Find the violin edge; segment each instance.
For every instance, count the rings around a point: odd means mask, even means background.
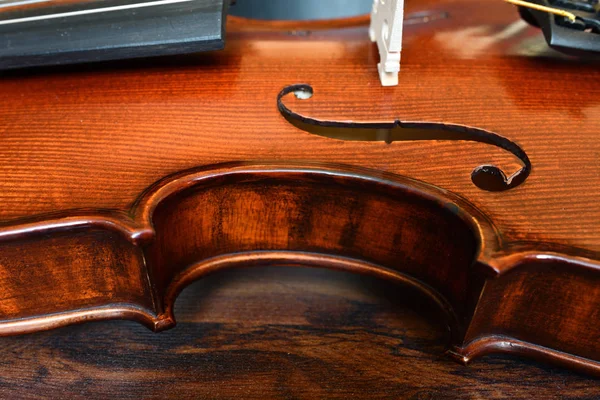
[[[102,305],[9,320],[0,323],[0,336],[40,331],[92,320],[127,319],[139,322],[155,331],[161,331],[175,326],[173,309],[178,293],[190,283],[215,270],[242,265],[287,265],[331,268],[372,275],[413,286],[433,300],[444,313],[453,334],[451,356],[460,355],[465,361],[492,352],[507,352],[506,347],[491,340],[482,343],[484,337],[502,337],[504,341],[526,343],[517,334],[512,338],[494,333],[495,328],[500,332],[507,328],[489,316],[495,314],[506,314],[506,310],[495,309],[503,293],[512,293],[513,276],[522,276],[520,282],[527,282],[540,274],[547,275],[542,262],[559,261],[559,265],[550,266],[560,274],[574,270],[585,275],[583,279],[600,279],[599,263],[560,252],[560,259],[545,257],[548,252],[516,251],[496,266],[492,261],[507,248],[487,217],[466,201],[442,189],[412,179],[369,170],[331,165],[260,163],[227,163],[180,172],[157,182],[145,191],[131,208],[129,215],[104,213],[93,215],[67,216],[33,222],[2,227],[0,231],[0,249],[7,243],[24,241],[94,229],[116,232],[127,248],[139,253],[141,261],[136,267],[148,283],[140,290],[153,298],[143,303],[104,300]],[[398,257],[395,248],[379,262],[352,254],[345,254],[334,242],[331,252],[317,251],[308,243],[303,243],[304,248],[242,249],[197,259],[193,262],[175,263],[167,251],[178,242],[167,240],[179,227],[173,228],[170,218],[178,219],[177,213],[183,198],[191,199],[191,207],[197,207],[195,194],[230,185],[251,185],[252,189],[248,194],[278,192],[281,183],[307,183],[311,193],[317,193],[326,181],[326,187],[348,188],[367,202],[381,190],[380,202],[390,201],[386,206],[414,207],[410,199],[415,195],[425,206],[425,212],[443,213],[442,218],[455,218],[449,232],[470,231],[477,242],[470,262],[466,264],[457,252],[458,260],[450,272],[433,268],[430,276],[417,270],[394,269],[389,257]],[[531,346],[521,345],[514,352],[597,374],[598,361],[590,360],[549,347],[549,352],[539,352],[533,342]],[[466,286],[453,291],[440,286],[444,279],[456,280],[463,272]],[[394,193],[403,195],[408,203],[395,203]],[[359,200],[346,206],[369,208]],[[338,218],[346,218],[345,212],[330,207],[327,212],[342,212]],[[423,222],[403,219],[403,223],[415,223],[414,229]],[[300,232],[298,238],[303,239],[314,232]],[[183,228],[183,235],[190,237],[191,227]],[[358,215],[351,211],[347,217],[349,221]],[[361,221],[355,221],[354,229],[360,230]],[[190,260],[190,254],[184,254],[180,260]],[[169,262],[158,261],[165,253]],[[567,345],[556,338],[558,347]],[[300,197],[300,202],[308,201],[309,197]],[[361,218],[370,213],[363,209]],[[594,297],[588,307],[596,305]],[[494,284],[499,288],[489,293]],[[201,208],[193,208],[195,216]],[[464,224],[462,229],[455,223]]]

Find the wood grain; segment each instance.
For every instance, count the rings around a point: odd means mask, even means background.
[[[498,2],[491,5],[467,0],[460,2],[408,2],[407,14],[419,11],[448,11],[452,18],[408,26],[400,86],[383,89],[378,83],[376,50],[367,39],[366,27],[337,30],[312,30],[308,38],[291,35],[286,31],[258,33],[230,32],[227,50],[218,53],[139,62],[5,74],[0,83],[1,175],[2,221],[72,208],[127,208],[145,188],[168,174],[196,166],[235,160],[325,161],[360,166],[407,175],[460,194],[490,216],[508,239],[558,242],[599,252],[600,240],[596,202],[600,188],[597,133],[600,72],[594,66],[544,51],[528,56],[544,41],[537,29],[526,27],[516,35],[494,42],[492,37],[520,19],[512,6]],[[313,99],[293,105],[295,110],[324,119],[435,121],[469,125],[496,132],[520,144],[530,156],[535,171],[523,188],[500,195],[483,192],[469,182],[469,173],[475,166],[492,162],[511,172],[519,167],[509,154],[482,144],[449,142],[349,143],[312,136],[289,125],[276,111],[275,96],[285,85],[308,81],[316,89]]]
[[[283,264],[321,266],[364,273],[412,284],[433,299],[453,320],[451,353],[463,363],[491,351],[517,352],[600,374],[600,292],[596,289],[600,273],[599,142],[600,73],[594,64],[547,51],[539,32],[523,23],[511,5],[470,0],[425,1],[407,3],[408,25],[399,87],[381,88],[376,69],[378,53],[367,37],[366,19],[356,18],[341,23],[273,24],[231,19],[225,52],[162,59],[4,73],[0,80],[0,233],[6,287],[0,319],[3,334],[25,333],[93,319],[131,318],[159,331],[174,325],[172,306],[180,289],[209,272],[240,265]],[[518,144],[531,159],[531,175],[519,186],[498,194],[484,191],[471,183],[471,170],[491,163],[510,173],[521,167],[511,154],[489,144],[450,140],[421,140],[386,143],[338,140],[312,134],[292,126],[277,109],[277,94],[287,85],[305,82],[315,89],[312,99],[285,98],[288,107],[315,120],[449,125],[491,132]],[[20,281],[32,266],[38,267],[25,287]],[[444,18],[413,19],[421,10]],[[57,243],[62,234],[75,245]]]
[[[230,398],[265,399],[363,398],[368,399],[593,399],[600,397],[600,390],[597,380],[545,365],[504,356],[486,357],[466,368],[444,357],[444,343],[450,338],[439,320],[438,310],[413,290],[371,278],[324,270],[280,268],[254,268],[218,273],[196,283],[183,292],[177,303],[178,325],[174,330],[157,335],[134,323],[119,321],[88,324],[20,337],[0,338],[5,356],[1,365],[0,397],[14,399],[69,398],[157,399]]]

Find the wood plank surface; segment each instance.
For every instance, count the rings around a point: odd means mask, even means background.
[[[85,324],[42,333],[0,339],[5,353],[0,366],[0,399],[34,399],[51,398],[74,399],[176,399],[199,398],[215,399],[252,398],[314,399],[318,398],[419,399],[600,399],[600,384],[596,379],[539,363],[503,356],[488,356],[467,367],[457,364],[443,355],[448,336],[445,328],[437,323],[436,309],[411,289],[358,275],[322,270],[273,267],[233,270],[215,274],[188,287],[181,295],[176,306],[178,327],[156,335],[134,322],[117,321]]]

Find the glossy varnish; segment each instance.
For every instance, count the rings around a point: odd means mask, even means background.
[[[540,32],[525,25],[511,5],[465,0],[408,2],[402,68],[399,87],[381,88],[376,69],[377,49],[368,41],[366,19],[324,24],[259,23],[230,18],[226,51],[139,62],[5,73],[0,82],[0,194],[2,287],[0,333],[11,334],[40,330],[89,319],[132,318],[158,330],[174,325],[172,306],[177,293],[191,281],[218,269],[240,265],[285,264],[328,267],[370,274],[413,285],[440,306],[453,333],[451,354],[463,362],[490,351],[516,351],[596,373],[600,372],[599,216],[600,166],[597,133],[600,122],[600,73],[593,62],[562,57],[546,48]],[[290,124],[277,110],[277,95],[285,86],[300,83],[311,84],[315,94],[306,101],[287,96],[284,103],[297,112],[319,120],[369,122],[395,121],[461,125],[495,133],[518,144],[530,158],[533,172],[520,186],[501,192],[484,191],[471,182],[471,171],[479,165],[496,164],[510,174],[522,167],[513,155],[489,144],[450,140],[401,141],[392,143],[336,140],[312,134]],[[436,18],[415,18],[424,10]]]

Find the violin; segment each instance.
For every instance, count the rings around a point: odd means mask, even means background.
[[[175,326],[174,301],[185,286],[218,270],[264,265],[328,268],[369,275],[416,288],[438,305],[452,334],[448,355],[463,364],[488,353],[516,353],[600,376],[600,169],[600,70],[593,59],[563,54],[548,47],[541,31],[522,20],[513,5],[498,1],[424,0],[406,2],[402,63],[397,86],[383,88],[378,77],[378,47],[368,39],[369,16],[319,21],[264,21],[227,16],[224,50],[149,59],[4,71],[0,78],[0,292],[0,335],[25,334],[93,320],[130,319],[158,332]]]

